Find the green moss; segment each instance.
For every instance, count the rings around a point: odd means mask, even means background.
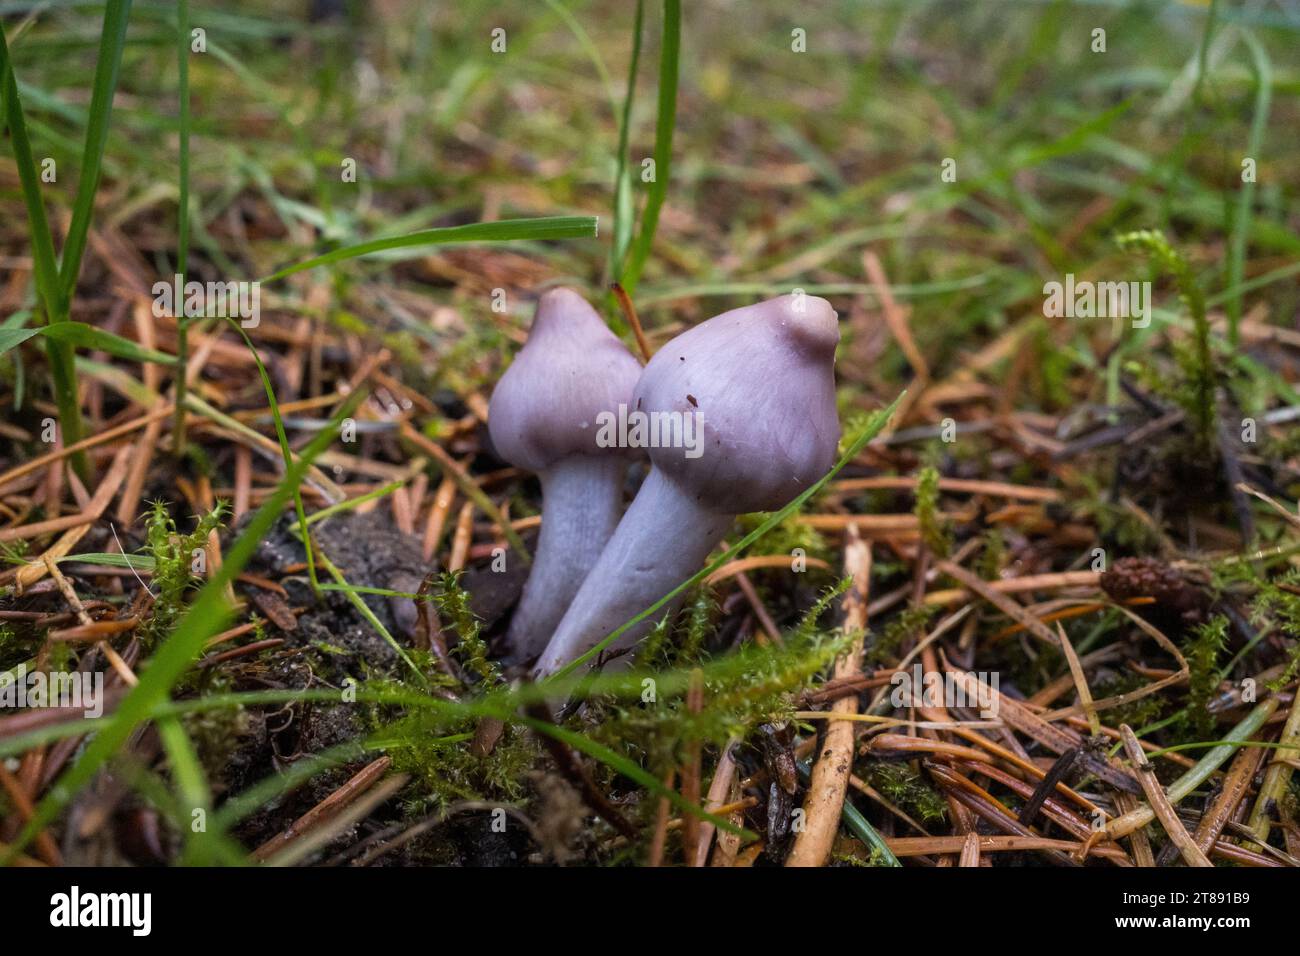
[[[487,643],[481,638],[481,623],[471,610],[469,594],[459,585],[460,572],[452,572],[441,575],[434,599],[436,608],[458,638],[454,651],[468,669],[486,685],[491,686],[501,682],[500,666],[489,659]]]
[[[240,739],[247,732],[247,718],[243,707],[237,704],[233,706],[196,711],[184,714],[181,719],[186,732],[191,739],[208,779],[223,779],[225,768]],[[232,682],[214,670],[204,671],[204,686],[201,696],[220,695],[231,690]]]
[[[145,642],[150,645],[170,634],[185,609],[185,593],[203,579],[194,569],[195,552],[205,549],[209,535],[220,527],[227,510],[225,502],[219,502],[212,512],[199,518],[194,531],[181,536],[163,501],[154,501],[146,518],[146,544],[155,564],[151,584],[156,595],[151,615],[142,631]]]
[[[695,661],[681,662],[675,672],[636,672],[631,687],[646,689],[635,699],[605,697],[589,699],[584,722],[574,727],[615,750],[664,769],[678,759],[685,744],[720,745],[732,737],[744,737],[760,723],[786,721],[793,715],[796,694],[848,647],[855,635],[820,627],[819,619],[848,585],[847,579],[824,591],[798,625],[784,634],[781,645],[750,645],[716,658],[701,653]],[[685,676],[698,667],[704,680],[704,704],[699,713],[691,713],[686,706],[684,693],[666,694],[663,687],[686,687]]]
[[[1208,705],[1218,693],[1219,683],[1219,660],[1227,641],[1228,618],[1218,615],[1192,629],[1190,638],[1182,648],[1189,667],[1187,716],[1192,731],[1199,736],[1208,738],[1213,732],[1215,724],[1214,716],[1208,711]]]
[[[1185,374],[1185,386],[1176,396],[1187,412],[1195,427],[1195,433],[1202,453],[1218,447],[1215,432],[1217,417],[1214,394],[1216,373],[1210,346],[1210,331],[1204,294],[1188,262],[1158,230],[1142,230],[1121,235],[1116,239],[1121,248],[1153,259],[1160,271],[1172,276],[1179,291],[1180,298],[1191,315],[1194,328],[1193,343],[1191,349],[1175,344],[1175,355]]]
[[[1143,727],[1161,718],[1166,708],[1167,699],[1157,694],[1150,694],[1131,702],[1111,708],[1104,712],[1104,719],[1111,727],[1126,723],[1133,727]],[[1149,679],[1138,674],[1126,672],[1104,678],[1091,688],[1095,700],[1119,696],[1139,690],[1150,683]]]
[[[528,772],[540,758],[540,747],[532,734],[513,728],[506,729],[489,754],[480,757],[470,746],[477,728],[477,721],[450,721],[422,709],[394,721],[385,723],[377,713],[372,718],[375,735],[385,742],[385,751],[392,758],[394,770],[410,774],[413,779],[407,791],[404,809],[414,815],[423,815],[461,800],[478,800],[518,802],[525,798]]]
[[[939,501],[939,471],[933,466],[927,466],[919,472],[916,494],[915,513],[920,524],[922,538],[932,554],[940,558],[947,557],[951,548],[951,535],[950,530],[940,516]]]
[[[866,781],[892,803],[926,826],[943,822],[946,818],[948,810],[946,801],[908,762],[878,761],[869,762],[866,772]]]
[[[30,656],[24,642],[20,640],[14,628],[7,622],[0,622],[0,669],[8,669],[15,666]]]
[[[975,573],[984,580],[995,580],[1000,577],[1007,560],[1007,549],[1006,540],[1001,528],[994,527],[988,530],[983,536],[983,546],[974,565]]]
[[[938,610],[937,605],[909,605],[887,622],[880,632],[871,635],[867,642],[864,658],[865,663],[872,666],[880,666],[898,659],[900,649],[906,640],[923,635]]]
[[[764,536],[762,543],[763,553],[793,555],[802,551],[802,556],[817,558],[834,566],[835,558],[824,537],[815,529],[798,521],[796,515],[792,515]],[[768,516],[765,512],[741,516],[738,520],[739,534],[743,536],[756,529]]]

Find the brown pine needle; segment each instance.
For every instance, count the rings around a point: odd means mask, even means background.
[[[638,314],[630,297],[620,283],[614,282],[610,287],[630,327],[631,327],[639,349],[645,362],[649,361],[653,353],[648,341],[645,336]]]
[[[1155,776],[1154,769],[1147,758],[1131,728],[1123,723],[1120,728],[1126,753],[1138,772],[1137,776],[1146,794],[1152,810],[1171,840],[1178,848],[1189,866],[1208,867],[1212,866],[1205,854],[1187,832],[1160,783]]]

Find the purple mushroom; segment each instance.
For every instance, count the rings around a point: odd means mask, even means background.
[[[824,299],[796,293],[718,315],[671,340],[650,360],[635,388],[632,403],[647,442],[653,468],[565,614],[534,670],[536,679],[557,672],[696,572],[739,514],[779,509],[827,472],[835,457],[839,435],[833,367],[839,337],[836,313]],[[623,633],[609,650],[627,649],[643,637],[653,622],[647,621]]]
[[[623,489],[629,450],[598,444],[598,421],[604,412],[616,416],[620,405],[627,406],[642,367],[584,298],[570,289],[557,288],[541,296],[527,342],[494,389],[489,406],[489,431],[496,450],[505,461],[538,474],[543,494],[543,518],[531,572],[508,630],[509,660],[525,663],[535,657],[544,647],[586,575],[613,532],[622,511]]]

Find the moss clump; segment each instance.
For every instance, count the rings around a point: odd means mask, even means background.
[[[1166,699],[1157,694],[1150,694],[1136,700],[1105,710],[1105,721],[1112,726],[1127,724],[1137,729],[1160,719],[1166,708]],[[1092,690],[1095,700],[1119,696],[1139,690],[1150,683],[1149,679],[1134,673],[1126,672],[1107,677],[1097,682]]]
[[[946,818],[948,810],[945,799],[925,781],[921,774],[908,763],[889,761],[872,761],[867,768],[866,781],[892,803],[907,813],[923,825],[942,823]]]
[[[1120,235],[1116,240],[1122,249],[1151,258],[1161,271],[1173,277],[1181,299],[1191,315],[1194,327],[1193,344],[1191,349],[1175,344],[1175,355],[1184,373],[1184,385],[1173,395],[1185,409],[1194,425],[1199,450],[1205,452],[1217,447],[1215,432],[1217,417],[1215,407],[1215,368],[1210,347],[1210,331],[1204,294],[1187,261],[1158,230],[1143,230]]]
[[[195,553],[205,548],[209,535],[220,527],[228,509],[222,501],[208,514],[200,517],[193,532],[181,536],[164,502],[154,501],[146,520],[146,543],[154,564],[152,585],[156,595],[150,619],[142,630],[145,643],[150,645],[170,634],[186,608],[184,595],[188,589],[204,576]]]
[[[1220,614],[1193,628],[1190,638],[1182,648],[1189,667],[1187,719],[1192,731],[1200,737],[1208,737],[1214,731],[1215,719],[1208,706],[1218,692],[1219,684],[1219,659],[1226,645],[1228,624],[1228,619]]]
[[[226,766],[237,748],[240,740],[247,733],[247,714],[242,706],[237,703],[232,706],[193,711],[182,715],[181,720],[186,732],[193,742],[200,761],[209,779],[224,779]],[[211,671],[206,673],[202,696],[225,694],[233,686],[229,679]]]
[[[459,572],[449,572],[441,576],[434,600],[436,608],[457,636],[458,640],[453,650],[467,669],[485,685],[491,687],[501,682],[500,666],[489,659],[487,643],[481,636],[481,623],[471,610],[469,593],[459,584]]]
[[[410,774],[413,778],[403,808],[413,815],[423,815],[462,800],[518,802],[526,795],[527,775],[540,758],[540,749],[533,735],[508,728],[489,753],[481,755],[471,746],[479,722],[474,719],[451,719],[432,711],[420,709],[392,722],[383,722],[377,713],[372,715],[375,738],[382,739],[396,771]]]
[[[370,708],[369,719],[375,741],[382,742],[396,770],[410,774],[416,779],[406,806],[412,814],[428,813],[458,800],[495,800],[515,802],[523,798],[527,773],[539,758],[539,749],[531,735],[508,728],[486,753],[472,745],[482,721],[479,717],[422,709],[412,710],[394,720],[389,707],[377,706]],[[500,667],[489,658],[486,642],[481,635],[481,623],[470,608],[469,595],[460,585],[458,573],[442,575],[433,599],[443,624],[457,638],[450,651],[467,678],[477,681],[477,691],[485,693],[502,686]],[[415,693],[466,691],[438,668],[428,652],[410,651],[418,670],[428,678],[429,685],[406,685],[399,676],[374,681],[375,689],[392,691],[396,685]]]
[[[825,590],[796,627],[783,634],[782,644],[762,647],[751,645],[715,658],[703,653],[690,662],[677,657],[675,669],[637,670],[622,675],[617,688],[603,687],[603,693],[588,696],[584,717],[572,727],[616,752],[664,771],[681,759],[688,746],[719,746],[734,737],[744,739],[759,723],[788,721],[794,715],[796,694],[846,650],[856,635],[821,627],[818,620],[849,584],[847,579]],[[697,713],[687,707],[686,690],[695,671],[703,687],[703,705]],[[701,617],[688,614],[685,628],[689,630]]]
[[[899,658],[900,650],[905,641],[922,635],[939,609],[937,605],[912,605],[905,608],[886,623],[883,628],[868,639],[863,662],[870,666],[881,666]]]
[[[27,652],[12,626],[7,622],[0,622],[0,669],[7,669],[15,666],[29,656]]]
[[[763,536],[762,545],[764,553],[789,555],[815,558],[825,561],[834,566],[835,557],[823,536],[815,529],[798,521],[796,515],[792,515]],[[747,534],[758,528],[768,515],[760,513],[738,518],[738,526],[741,534]]]
[[[946,557],[951,549],[951,534],[940,516],[939,501],[939,472],[934,466],[927,466],[919,473],[916,494],[915,513],[919,521],[922,538],[930,552],[937,557]]]

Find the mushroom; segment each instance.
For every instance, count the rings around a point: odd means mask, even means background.
[[[703,322],[667,343],[648,363],[635,388],[633,404],[649,435],[663,438],[664,424],[680,423],[680,434],[689,437],[693,421],[702,440],[694,447],[648,447],[653,468],[576,596],[535,668],[535,679],[552,674],[583,654],[696,572],[739,514],[779,509],[827,472],[835,459],[839,435],[833,368],[838,335],[837,315],[826,300],[797,293],[730,311]],[[646,620],[623,633],[608,650],[622,650],[635,644],[654,623]]]
[[[510,661],[528,662],[542,650],[578,588],[614,530],[621,514],[628,449],[598,445],[598,419],[628,404],[641,367],[588,302],[570,288],[556,288],[542,295],[526,344],[496,386],[489,403],[489,431],[496,450],[505,461],[538,474],[543,494],[543,519],[530,575],[507,632]]]

